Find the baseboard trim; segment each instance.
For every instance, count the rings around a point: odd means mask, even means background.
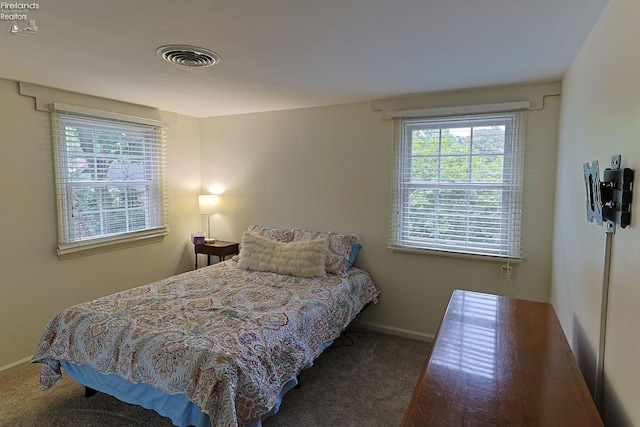
[[[25,358],[17,361],[5,366],[1,367],[0,368],[0,374],[2,374],[7,373],[4,371],[9,371],[23,364],[31,361],[33,356],[29,356]]]
[[[357,326],[378,332],[399,336],[416,340],[421,341],[428,342],[432,343],[436,337],[434,335],[393,327],[369,322],[363,321],[358,321]]]

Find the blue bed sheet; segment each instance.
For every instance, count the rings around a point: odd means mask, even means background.
[[[147,409],[152,409],[161,415],[171,419],[173,424],[179,427],[193,426],[198,427],[212,427],[211,419],[208,414],[202,412],[201,408],[191,401],[183,394],[169,395],[160,390],[144,384],[133,384],[113,374],[102,374],[89,367],[79,365],[69,362],[61,361],[61,366],[69,376],[78,382],[92,389],[111,395],[124,402],[139,405]],[[252,422],[248,427],[261,427],[263,421],[277,413],[284,395],[299,384],[297,377],[287,382],[278,396],[275,404],[268,412]],[[322,351],[331,345],[333,341],[323,344]]]

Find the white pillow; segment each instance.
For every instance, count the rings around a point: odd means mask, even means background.
[[[272,272],[285,275],[300,277],[326,277],[325,264],[325,253],[327,249],[327,239],[322,239],[298,242],[281,242],[261,237],[245,231],[242,238],[240,259],[238,263],[239,268],[247,270]]]

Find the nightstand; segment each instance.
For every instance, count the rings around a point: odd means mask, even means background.
[[[198,254],[207,254],[207,265],[210,265],[211,255],[219,256],[219,261],[223,261],[227,255],[235,255],[239,253],[239,243],[224,241],[215,241],[217,242],[195,245],[194,244],[195,256],[195,269],[198,269]]]

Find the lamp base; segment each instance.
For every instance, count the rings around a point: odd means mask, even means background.
[[[207,244],[212,244],[216,242],[218,240],[215,238],[206,238],[205,241]]]

